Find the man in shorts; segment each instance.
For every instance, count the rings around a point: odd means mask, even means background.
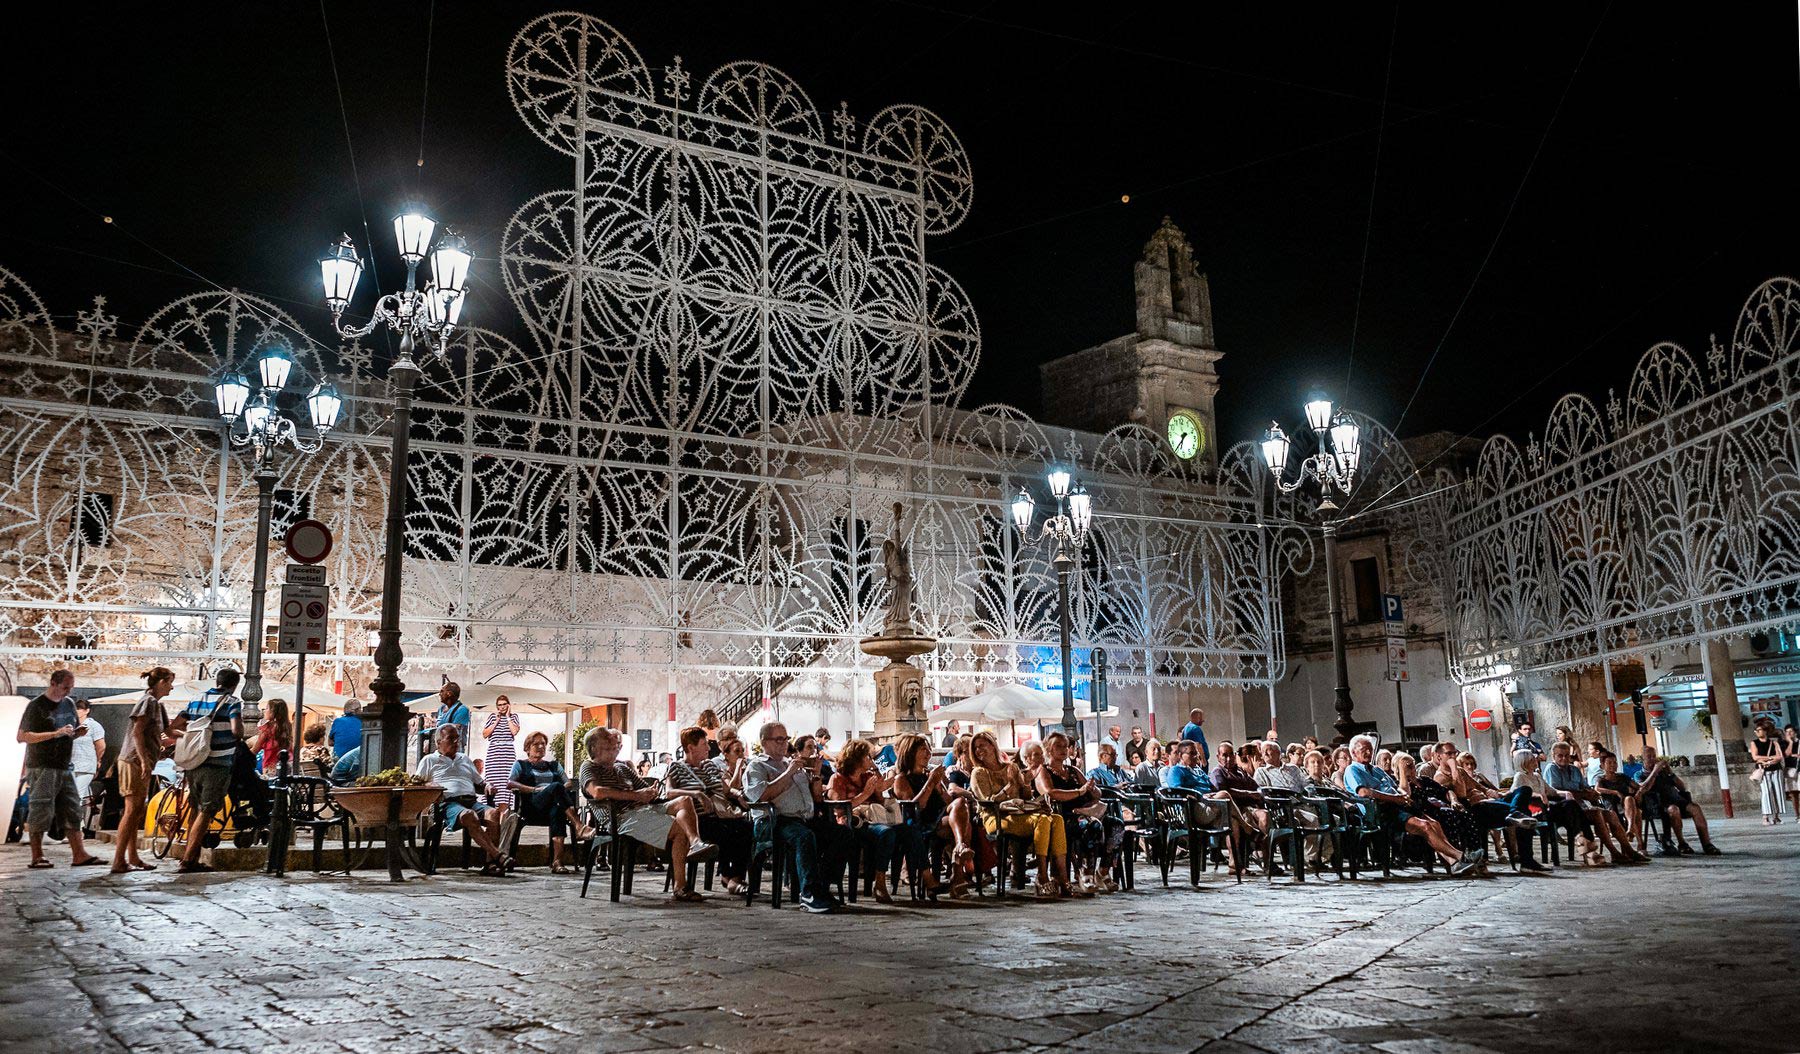
[[[42,836],[56,819],[61,822],[72,853],[72,867],[95,866],[104,862],[86,851],[81,828],[83,810],[72,766],[72,741],[87,734],[87,728],[77,720],[76,710],[69,696],[76,684],[71,670],[55,670],[46,691],[27,704],[15,739],[25,745],[24,773],[29,795],[26,827],[31,853],[30,869],[45,869],[54,866],[43,854]]]
[[[226,668],[217,673],[214,687],[189,704],[183,715],[189,723],[211,719],[209,749],[206,760],[186,773],[186,787],[192,819],[186,833],[183,853],[178,873],[205,873],[216,869],[199,861],[205,835],[214,818],[223,807],[232,778],[235,755],[243,734],[242,703],[234,693],[241,678],[237,670]]]

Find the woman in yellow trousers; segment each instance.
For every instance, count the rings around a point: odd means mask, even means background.
[[[1068,878],[1067,844],[1063,818],[1053,812],[1025,812],[1002,815],[991,809],[983,809],[983,822],[991,837],[1003,830],[1007,834],[1031,840],[1040,865],[1035,890],[1037,896],[1047,898],[1071,895]],[[982,731],[974,735],[971,745],[974,768],[970,775],[970,789],[977,798],[991,803],[1036,801],[1016,767],[1002,760],[996,739],[991,731]]]

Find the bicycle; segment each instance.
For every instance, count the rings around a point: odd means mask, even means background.
[[[175,843],[185,841],[185,834],[193,819],[192,808],[184,781],[178,781],[168,785],[160,794],[172,796],[172,804],[168,803],[156,812],[151,838],[151,850],[156,859],[165,859]],[[232,811],[229,803],[214,816],[203,837],[203,844],[207,849],[216,848],[222,842],[228,819]]]

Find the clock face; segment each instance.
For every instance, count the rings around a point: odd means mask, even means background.
[[[1192,413],[1182,411],[1176,413],[1170,418],[1167,428],[1167,438],[1173,452],[1180,458],[1187,460],[1195,457],[1204,450],[1206,441],[1204,424]]]

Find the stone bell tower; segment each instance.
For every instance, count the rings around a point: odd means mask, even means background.
[[[1128,421],[1143,424],[1169,441],[1173,433],[1183,445],[1191,431],[1200,432],[1190,454],[1178,445],[1176,453],[1215,466],[1217,446],[1214,403],[1218,387],[1216,363],[1223,356],[1216,347],[1208,279],[1195,266],[1192,246],[1168,217],[1164,217],[1135,266],[1136,325],[1135,332],[1041,365],[1044,417],[1051,423],[1101,433]]]

